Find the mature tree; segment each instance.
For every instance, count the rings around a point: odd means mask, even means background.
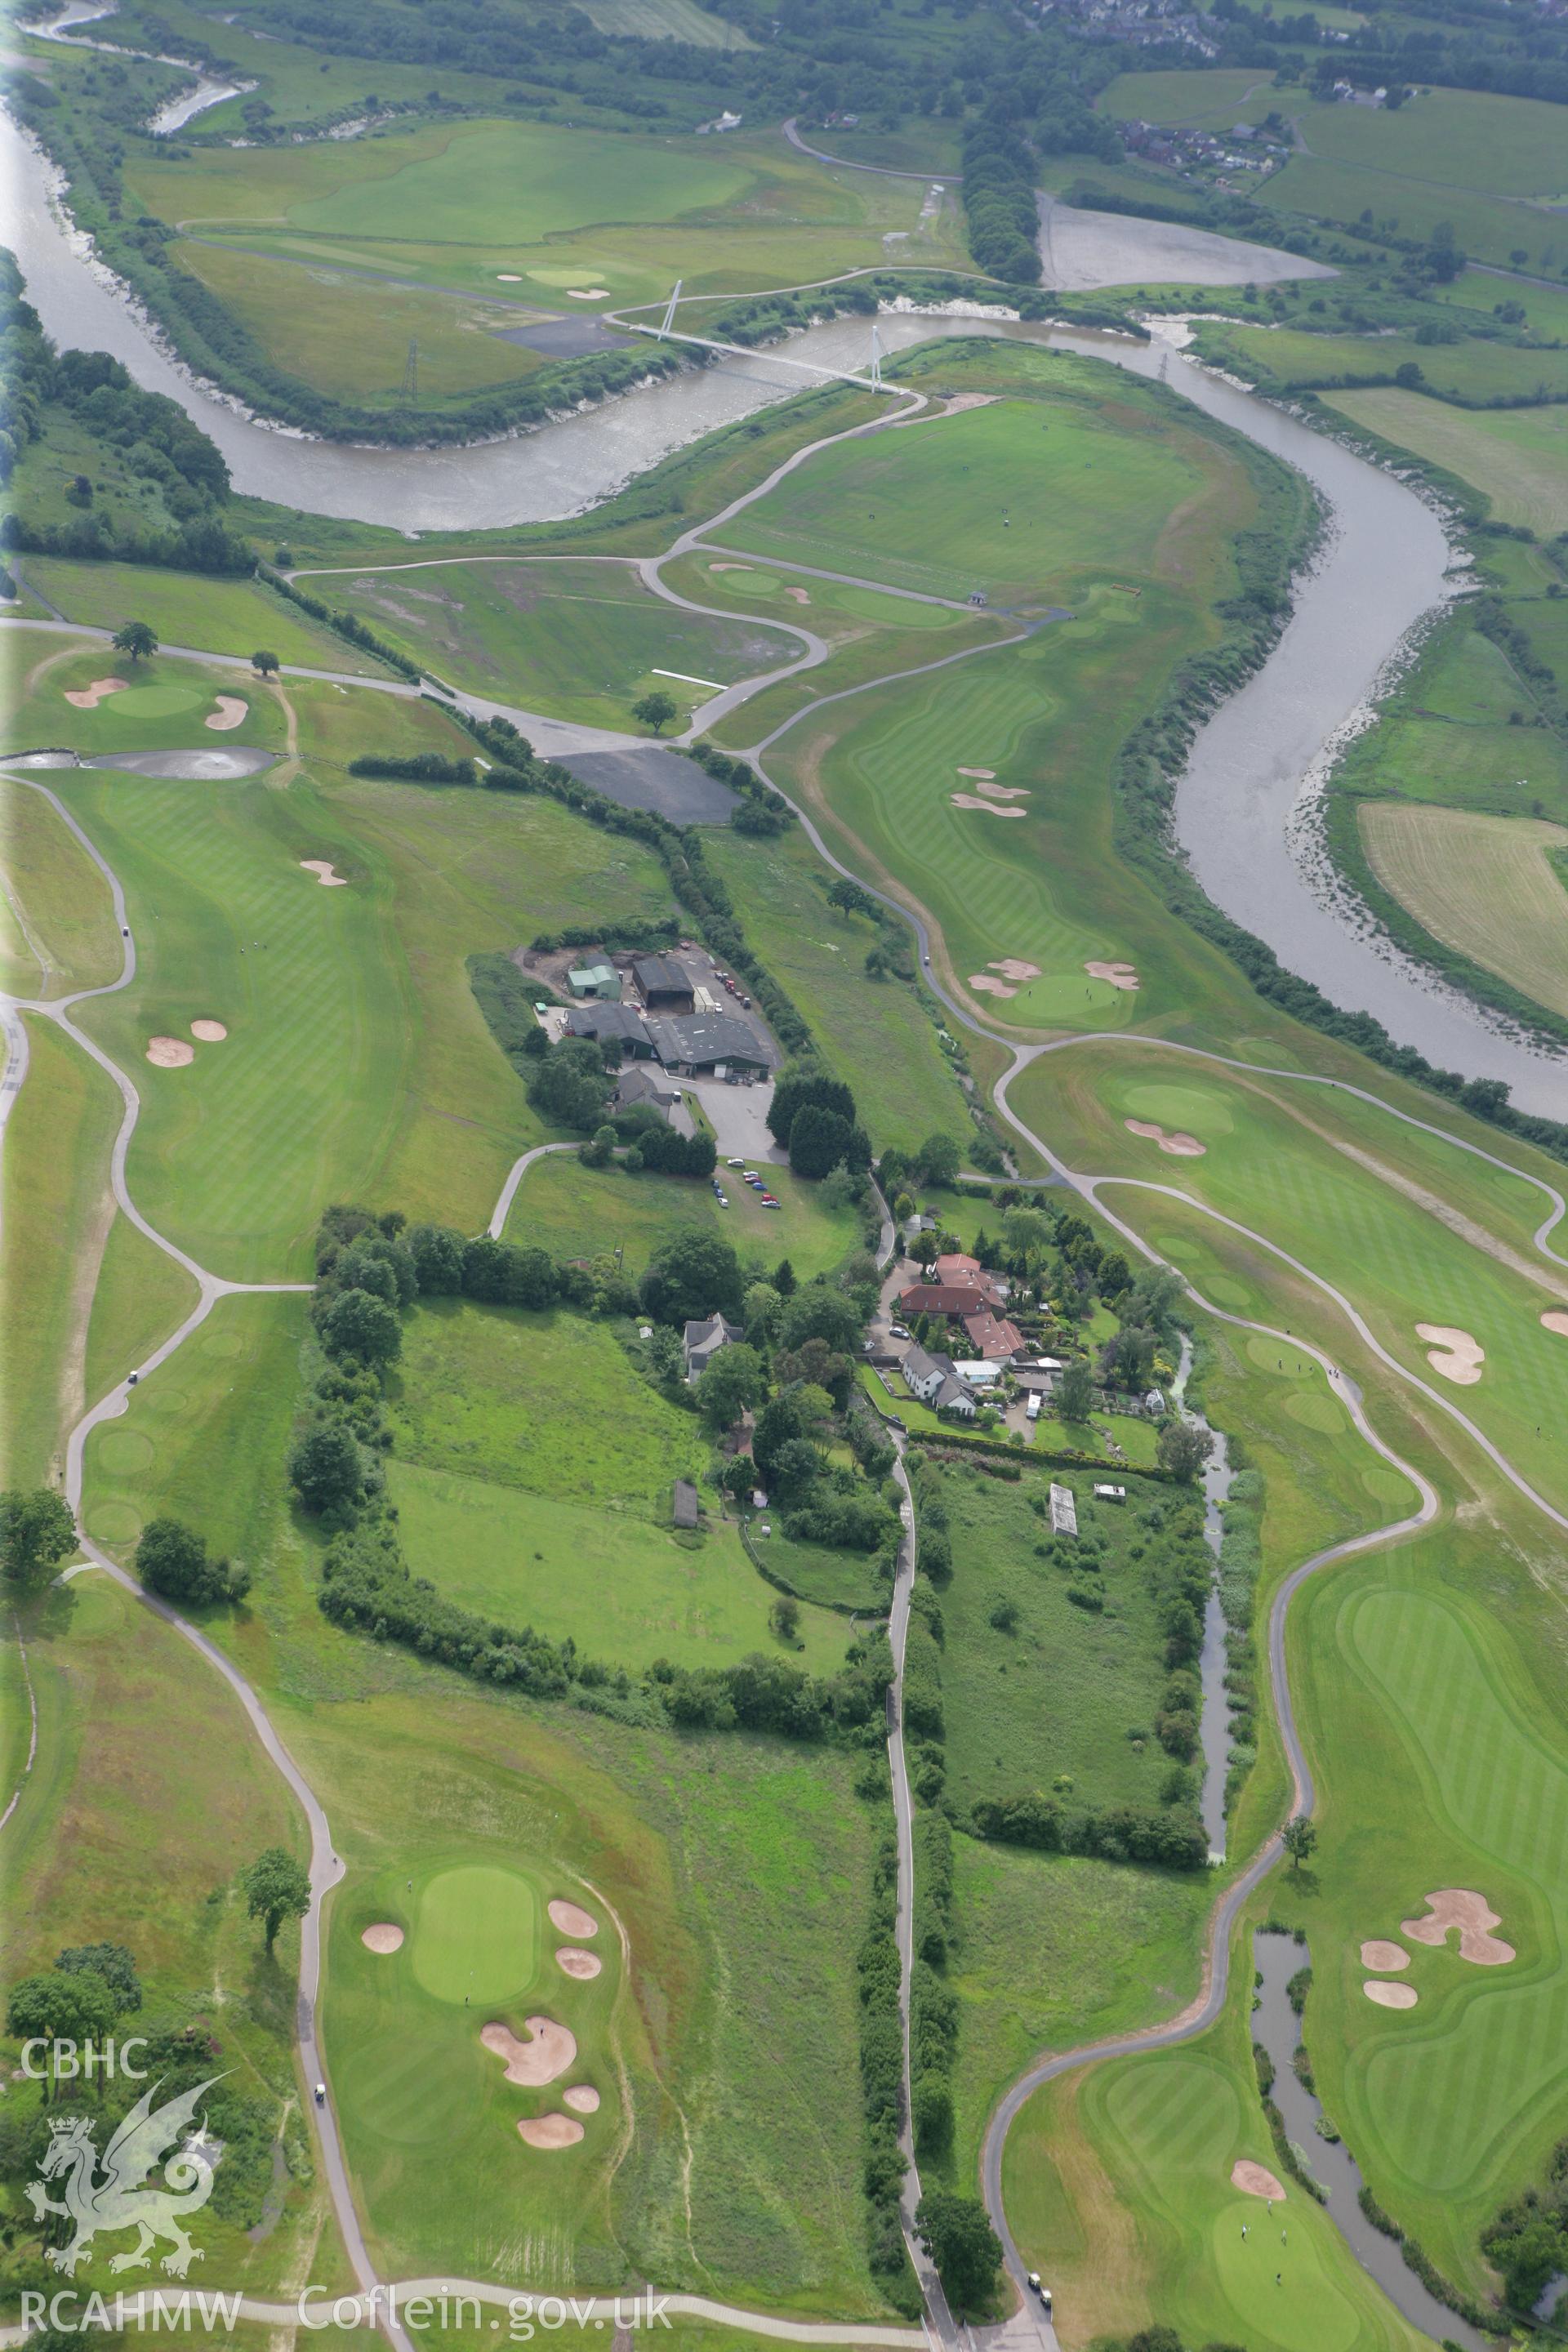
[[[787,1146],[797,1113],[808,1104],[831,1112],[851,1129],[857,1123],[855,1098],[847,1084],[835,1078],[814,1063],[792,1063],[779,1074],[766,1116],[768,1128],[777,1142]]]
[[[514,1251],[508,1272],[506,1297],[508,1303],[536,1310],[548,1307],[557,1296],[559,1286],[556,1266],[547,1251],[534,1245]]]
[[[940,1253],[940,1239],[934,1231],[925,1229],[916,1234],[910,1244],[908,1255],[928,1274]]]
[[[462,1234],[453,1229],[425,1223],[412,1227],[407,1236],[407,1247],[415,1265],[420,1292],[426,1296],[453,1296],[462,1291],[466,1243]]]
[[[780,1383],[806,1382],[824,1392],[840,1411],[847,1407],[856,1369],[849,1355],[833,1349],[825,1339],[812,1335],[797,1349],[781,1352],[774,1368]]]
[[[736,1343],[721,1349],[700,1374],[695,1385],[696,1400],[705,1419],[720,1433],[731,1428],[742,1413],[757,1403],[763,1390],[762,1361],[756,1350],[746,1343]]]
[[[850,1171],[868,1169],[871,1156],[869,1140],[864,1129],[850,1124],[832,1109],[819,1104],[806,1103],[797,1111],[789,1131],[788,1148],[792,1171],[808,1178],[822,1179],[840,1166]]]
[[[595,1169],[604,1168],[609,1163],[617,1139],[615,1127],[606,1122],[596,1129],[589,1141],[583,1146],[579,1156],[581,1165]]]
[[[603,1122],[605,1101],[612,1084],[599,1045],[595,1039],[568,1037],[530,1062],[528,1082],[529,1098],[542,1118],[592,1134]]]
[[[738,1453],[726,1461],[720,1474],[720,1484],[722,1493],[735,1502],[742,1503],[752,1488],[756,1476],[755,1467],[749,1455]]]
[[[346,1422],[324,1422],[309,1430],[293,1448],[289,1457],[289,1475],[307,1508],[317,1513],[340,1510],[359,1502],[365,1486],[364,1464],[359,1443]]]
[[[329,1305],[320,1325],[322,1342],[330,1355],[356,1358],[375,1366],[394,1361],[402,1350],[402,1326],[397,1311],[388,1301],[355,1286],[342,1291]]]
[[[331,1270],[339,1288],[364,1287],[403,1307],[410,1305],[419,1291],[417,1264],[409,1246],[401,1239],[374,1229],[354,1239],[340,1255]],[[366,1278],[371,1268],[382,1269],[374,1280]],[[391,1276],[391,1288],[387,1289],[384,1276]]]
[[[773,1628],[781,1640],[794,1646],[797,1641],[800,1612],[798,1601],[793,1596],[782,1595],[773,1604],[770,1614]]]
[[[1297,1817],[1287,1824],[1282,1834],[1282,1844],[1291,1859],[1292,1871],[1299,1871],[1303,1862],[1310,1860],[1317,1846],[1317,1831],[1312,1822],[1305,1817]]]
[[[934,2189],[923,2194],[916,2212],[916,2230],[937,2268],[950,2302],[971,2308],[984,2304],[989,2296],[1003,2269],[1003,2249],[979,2199],[945,2189]]]
[[[1568,2231],[1544,2211],[1508,2239],[1499,2239],[1489,2250],[1503,2271],[1506,2301],[1514,2311],[1531,2314],[1554,2275],[1568,2269]]]
[[[55,1969],[62,1973],[92,1975],[108,1988],[117,2014],[139,2011],[142,2004],[142,1990],[132,1953],[126,1947],[108,1942],[65,1948],[56,1957]]]
[[[1092,1403],[1094,1381],[1090,1366],[1086,1360],[1075,1360],[1068,1364],[1059,1378],[1056,1392],[1056,1402],[1060,1418],[1066,1423],[1080,1424],[1087,1421]]]
[[[815,1280],[803,1286],[786,1305],[778,1329],[778,1344],[786,1350],[798,1350],[811,1339],[821,1339],[830,1349],[839,1352],[853,1352],[858,1346],[863,1320],[855,1301],[829,1283]]]
[[[1131,1297],[1123,1302],[1121,1311],[1127,1318],[1160,1331],[1173,1329],[1176,1312],[1186,1296],[1181,1279],[1166,1265],[1143,1265],[1133,1281]],[[1103,1286],[1107,1260],[1100,1261],[1100,1277]]]
[[[826,894],[829,904],[845,914],[858,913],[879,920],[880,911],[877,902],[862,886],[847,877],[840,877],[829,885]]]
[[[267,1949],[271,1953],[280,1926],[286,1917],[304,1917],[310,1906],[310,1890],[308,1871],[282,1847],[269,1847],[239,1874],[239,1884],[246,1897],[248,1916],[264,1920]]]
[[[1050,1221],[1037,1209],[1016,1205],[1005,1213],[1003,1223],[1003,1246],[1009,1259],[1025,1267],[1037,1259],[1049,1247],[1053,1236]]]
[[[1113,1301],[1132,1286],[1131,1269],[1124,1253],[1114,1251],[1109,1253],[1102,1258],[1099,1271],[1098,1285],[1102,1297]]]
[[[650,1375],[658,1385],[673,1389],[683,1380],[685,1367],[680,1339],[672,1328],[660,1325],[655,1328],[647,1345],[647,1360]]]
[[[787,1504],[801,1501],[820,1478],[825,1466],[822,1454],[807,1437],[800,1435],[787,1437],[770,1449],[765,1473],[770,1489],[779,1502]]]
[[[766,1344],[773,1337],[777,1328],[784,1303],[779,1292],[767,1281],[756,1281],[746,1286],[742,1305],[742,1318],[749,1336],[754,1344]]]
[[[113,2031],[117,2006],[109,1986],[100,1975],[56,1970],[17,1980],[9,1990],[6,2006],[6,2031],[18,2041],[43,2040],[49,2043],[49,2074],[44,2077],[41,2099],[49,2098],[53,2063],[54,2042],[99,2041]]]
[[[142,658],[151,656],[158,651],[159,640],[150,625],[138,619],[126,624],[113,637],[112,643],[115,649],[129,656],[133,664]]]
[[[639,698],[633,706],[632,715],[658,734],[678,715],[679,706],[671,695],[662,688],[653,690]]]
[[[954,2125],[953,2097],[948,2082],[940,2074],[927,2073],[917,2077],[911,2091],[911,2119],[917,2153],[927,2157],[942,2155],[952,2145]]]
[[[1110,1371],[1115,1381],[1122,1390],[1138,1393],[1146,1390],[1152,1375],[1155,1344],[1154,1333],[1135,1325],[1124,1324],[1112,1339],[1107,1351]]]
[[[716,1234],[693,1230],[675,1235],[656,1251],[641,1279],[639,1293],[644,1311],[655,1321],[674,1324],[704,1318],[719,1311],[739,1320],[743,1295],[740,1264],[733,1246]]]
[[[12,1585],[23,1591],[36,1590],[49,1580],[58,1563],[78,1547],[74,1518],[62,1496],[47,1486],[30,1490],[14,1489],[0,1494],[0,1569]]]
[[[227,1559],[210,1556],[205,1538],[171,1517],[161,1517],[146,1523],[134,1553],[134,1566],[143,1586],[165,1598],[202,1604],[237,1601],[248,1591],[251,1577],[247,1570],[232,1567]]]
[[[256,673],[264,678],[276,675],[280,671],[280,665],[278,656],[268,649],[260,649],[251,654],[251,665]]]
[[[782,1298],[786,1300],[793,1297],[797,1287],[797,1278],[791,1260],[786,1256],[779,1261],[771,1276],[772,1284]]]
[[[962,1162],[961,1146],[953,1138],[944,1133],[933,1133],[920,1147],[914,1157],[926,1182],[934,1185],[951,1185],[957,1178]]]
[[[1156,1459],[1160,1466],[1184,1484],[1194,1481],[1212,1454],[1215,1442],[1212,1433],[1191,1421],[1178,1419],[1168,1422],[1161,1430],[1156,1442]]]

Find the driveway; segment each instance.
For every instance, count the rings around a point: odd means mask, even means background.
[[[764,1122],[774,1093],[771,1079],[749,1085],[733,1085],[711,1076],[681,1077],[670,1074],[666,1082],[696,1097],[713,1128],[720,1162],[731,1156],[742,1156],[751,1167],[765,1162],[787,1166],[787,1152],[774,1141]]]

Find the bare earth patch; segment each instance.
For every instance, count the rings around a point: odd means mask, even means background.
[[[601,2104],[600,2094],[592,2085],[577,2085],[568,2088],[563,2095],[564,2105],[578,2114],[592,2114],[597,2111]]]
[[[1247,2194],[1269,2200],[1285,2200],[1287,2191],[1270,2170],[1253,2160],[1240,2159],[1234,2164],[1230,2177],[1232,2186]]]
[[[361,1940],[367,1949],[379,1955],[389,1955],[400,1949],[405,1941],[405,1930],[391,1922],[371,1925],[363,1932]]]
[[[1026,814],[1023,809],[1012,806],[1000,806],[991,801],[965,793],[955,793],[950,796],[952,805],[959,809],[978,811],[1000,817],[1021,818]]]
[[[481,2029],[480,2039],[485,2049],[505,2061],[505,2079],[509,2082],[534,2088],[557,2079],[572,2066],[577,2053],[576,2042],[569,2030],[541,2015],[524,2021],[531,2040],[521,2042],[505,2025],[493,2021]]]
[[[1539,1319],[1542,1327],[1557,1335],[1568,1337],[1568,1313],[1554,1309],[1542,1312]]]
[[[314,874],[319,883],[325,887],[347,887],[347,878],[336,875],[331,861],[315,859],[299,861],[302,868]]]
[[[580,1980],[587,1980],[597,1977],[601,1972],[603,1963],[595,1953],[572,1947],[557,1948],[555,1956],[558,1964],[566,1974]]]
[[[1005,999],[1014,997],[1018,992],[990,973],[970,975],[969,985],[977,991]]]
[[[1363,1943],[1360,1948],[1361,1963],[1364,1969],[1374,1971],[1395,1972],[1406,1969],[1410,1964],[1410,1957],[1400,1946],[1390,1941],[1373,1939]]]
[[[1420,1323],[1415,1327],[1418,1339],[1429,1343],[1427,1360],[1433,1370],[1457,1385],[1473,1385],[1479,1381],[1486,1353],[1473,1336],[1461,1328]]]
[[[1183,1131],[1167,1132],[1157,1124],[1128,1118],[1124,1122],[1125,1129],[1142,1138],[1155,1140],[1161,1151],[1170,1156],[1193,1157],[1206,1155],[1206,1148],[1197,1139]]]
[[[556,2150],[575,2145],[584,2138],[584,2126],[570,2116],[563,2115],[551,2115],[540,2118],[521,2120],[518,2125],[519,2134],[529,2146],[543,2150]]]
[[[599,1929],[597,1921],[582,1908],[566,1899],[557,1898],[548,1902],[547,1909],[550,1921],[561,1933],[579,1941],[595,1937]]]
[[[1435,1947],[1445,1946],[1449,1930],[1457,1927],[1459,1932],[1459,1956],[1478,1966],[1500,1966],[1514,1960],[1516,1949],[1489,1932],[1501,1923],[1481,1895],[1472,1890],[1447,1889],[1426,1895],[1430,1913],[1422,1918],[1401,1922],[1401,1932],[1417,1942]]]
[[[226,695],[218,695],[214,711],[206,717],[204,723],[208,730],[214,731],[228,731],[240,725],[248,713],[248,705],[244,698]]]
[[[225,1024],[214,1019],[197,1019],[190,1024],[193,1036],[201,1042],[221,1042],[226,1039],[228,1034]]]
[[[100,700],[118,691],[124,690],[130,681],[116,677],[93,680],[85,689],[65,692],[64,698],[73,707],[89,709],[94,709]]]
[[[1379,1980],[1369,1980],[1363,1984],[1363,1992],[1366,1998],[1376,2005],[1389,2010],[1406,2011],[1417,2005],[1418,1996],[1414,1987]]]
[[[1134,967],[1125,961],[1087,961],[1083,968],[1089,976],[1105,981],[1114,987],[1127,991],[1136,991],[1140,984],[1139,977]]]
[[[184,1066],[195,1061],[195,1047],[185,1040],[166,1036],[153,1036],[147,1045],[145,1057],[151,1064],[162,1068],[174,1068]]]

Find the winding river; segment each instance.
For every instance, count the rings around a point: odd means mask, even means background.
[[[1201,730],[1175,802],[1176,834],[1210,898],[1344,1008],[1373,1013],[1394,1036],[1443,1067],[1504,1081],[1521,1109],[1568,1118],[1568,1062],[1545,1054],[1366,929],[1316,880],[1303,845],[1322,761],[1342,731],[1355,724],[1412,628],[1451,593],[1451,554],[1437,518],[1405,485],[1183,355],[1179,327],[1151,344],[1009,322],[900,315],[879,320],[884,352],[951,333],[993,333],[1068,348],[1152,377],[1300,471],[1315,485],[1330,522],[1321,556],[1300,587],[1295,613],[1270,659]],[[786,358],[763,352],[729,359],[520,436],[465,448],[395,450],[316,441],[256,422],[234,404],[198,384],[164,352],[53,202],[49,166],[8,122],[0,126],[0,171],[13,193],[13,241],[43,323],[59,343],[111,351],[143,385],[175,397],[222,449],[237,489],[300,510],[375,521],[410,535],[557,519],[593,506],[673,450],[800,390],[803,361],[834,373],[861,367],[868,355],[865,320],[837,320],[793,339]]]

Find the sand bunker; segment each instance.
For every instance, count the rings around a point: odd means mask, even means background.
[[[592,2085],[577,2085],[567,2089],[563,2095],[564,2105],[580,2114],[592,2114],[597,2111],[601,2104],[600,2094]]]
[[[575,2145],[584,2138],[584,2126],[565,2115],[551,2115],[540,2118],[521,2120],[518,2125],[519,2134],[529,2146],[544,2150],[555,2150]]]
[[[994,780],[995,771],[986,768],[960,766],[957,770],[958,774],[973,779]]]
[[[1547,1310],[1539,1317],[1542,1327],[1555,1334],[1568,1338],[1568,1313],[1561,1310]]]
[[[226,695],[218,695],[214,711],[206,717],[204,723],[208,730],[214,731],[228,731],[240,725],[247,714],[249,705],[241,698]]]
[[[1022,818],[1026,813],[1020,808],[1010,806],[1000,806],[992,801],[964,793],[955,793],[950,796],[952,805],[960,809],[979,811],[1000,817]]]
[[[708,567],[710,572],[715,574],[731,572],[751,574],[754,572],[754,567],[735,562],[713,562]]]
[[[1270,2200],[1285,2200],[1286,2190],[1275,2176],[1265,2167],[1250,2160],[1239,2159],[1233,2167],[1230,2178],[1232,2186],[1248,2195]]]
[[[583,300],[607,299],[610,289],[597,287],[586,289],[565,289],[569,299]]]
[[[1410,1966],[1410,1956],[1398,1945],[1385,1940],[1370,1940],[1363,1943],[1360,1948],[1361,1963],[1364,1969],[1374,1971],[1394,1972],[1404,1970]]]
[[[405,1932],[403,1928],[392,1923],[382,1923],[370,1926],[362,1932],[362,1943],[372,1952],[381,1955],[392,1954],[398,1950],[405,1943]]]
[[[810,602],[809,594],[804,588],[797,586],[785,586],[784,594],[801,605],[808,605]]]
[[[575,2039],[567,2029],[541,2015],[524,2021],[531,2040],[521,2042],[505,2025],[493,2021],[480,2030],[482,2046],[506,2062],[505,2080],[534,2088],[554,2080],[569,2069],[578,2053]]]
[[[599,1924],[592,1916],[572,1902],[557,1897],[548,1903],[547,1909],[550,1921],[561,1933],[579,1941],[596,1936]]]
[[[197,1019],[190,1024],[193,1036],[201,1042],[221,1042],[226,1039],[228,1034],[225,1024],[214,1019]]]
[[[522,282],[521,273],[497,272],[498,282],[517,283]]]
[[[337,877],[330,861],[315,859],[299,861],[303,869],[314,874],[322,887],[347,887],[347,877]]]
[[[1007,787],[988,780],[981,780],[977,785],[978,792],[984,798],[993,802],[1003,803],[1030,797],[1029,788]]]
[[[1389,2010],[1406,2011],[1417,2005],[1418,1996],[1414,1987],[1379,1980],[1371,1980],[1364,1983],[1363,1988],[1365,1997],[1376,2005]]]
[[[1123,1122],[1126,1129],[1139,1137],[1156,1141],[1160,1150],[1170,1156],[1193,1157],[1206,1155],[1206,1147],[1190,1134],[1181,1131],[1168,1132],[1157,1124],[1128,1118]]]
[[[65,692],[64,698],[74,708],[91,709],[105,698],[126,688],[130,682],[118,677],[93,680],[86,689]]]
[[[1426,1895],[1429,1916],[1401,1922],[1401,1932],[1414,1940],[1432,1947],[1445,1946],[1450,1928],[1459,1928],[1459,1957],[1478,1966],[1499,1966],[1514,1960],[1515,1948],[1489,1932],[1501,1924],[1499,1916],[1492,1912],[1482,1895],[1471,1890],[1447,1889]]]
[[[155,1066],[165,1068],[183,1067],[195,1060],[195,1047],[185,1040],[166,1036],[153,1036],[147,1045],[145,1058]]]
[[[1090,977],[1104,980],[1115,988],[1134,992],[1141,984],[1134,967],[1124,961],[1087,961],[1083,968]]]
[[[603,1963],[595,1953],[572,1947],[557,1948],[555,1956],[557,1963],[568,1976],[584,1980],[596,1978],[601,1972]]]
[[[993,962],[991,969],[1000,973],[1007,980],[1021,982],[1041,977],[1041,968],[1030,962],[1014,958],[1005,958]]]
[[[1486,1353],[1473,1336],[1461,1328],[1419,1323],[1415,1328],[1418,1338],[1429,1344],[1427,1361],[1439,1375],[1458,1385],[1473,1385],[1479,1381]]]
[[[1017,993],[1016,990],[989,973],[970,975],[969,985],[977,991],[994,995],[1000,998],[1012,998]]]

